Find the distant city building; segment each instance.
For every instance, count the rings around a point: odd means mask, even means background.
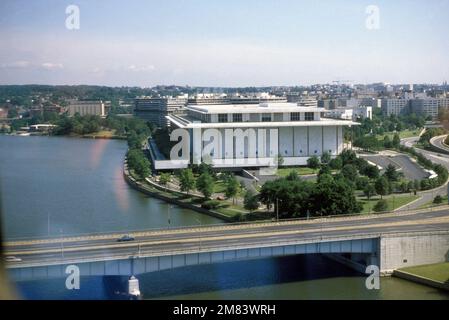
[[[449,99],[424,98],[426,99],[415,99],[411,100],[411,112],[421,115],[426,117],[431,116],[432,120],[436,120],[441,109],[449,109]]]
[[[8,116],[8,109],[6,108],[0,108],[0,119],[6,119]]]
[[[328,117],[337,119],[352,120],[356,121],[357,120],[372,119],[372,107],[370,106],[357,106],[353,107],[339,108],[328,110],[324,113]]]
[[[97,115],[103,117],[107,115],[105,104],[102,100],[70,100],[67,109],[69,116],[73,116],[78,113],[80,116],[91,115]]]
[[[386,98],[381,100],[381,104],[382,112],[385,116],[405,114],[409,112],[409,108],[408,110],[410,100],[406,99],[394,99]]]
[[[238,94],[233,94],[229,95],[225,94],[199,94],[192,96],[188,98],[188,105],[212,105],[235,104],[258,104],[262,102],[286,102],[287,100],[285,97],[281,96],[272,95],[265,92],[260,92],[262,93],[246,94],[242,95]]]
[[[153,124],[157,127],[164,128],[170,125],[169,121],[166,118],[166,116],[175,113],[175,114],[181,112],[182,108],[186,106],[187,102],[187,96],[180,96],[178,97],[143,97],[135,99],[135,105],[134,114],[138,117],[147,121]]]
[[[317,108],[318,106],[318,102],[316,98],[315,97],[303,96],[298,99],[297,104],[300,107],[304,107]]]
[[[323,108],[327,110],[334,109],[338,107],[338,101],[335,99],[322,99],[318,100],[317,104],[319,108]]]

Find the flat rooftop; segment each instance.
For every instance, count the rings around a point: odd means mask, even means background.
[[[257,104],[241,104],[207,105],[188,105],[185,109],[200,113],[207,114],[234,113],[262,113],[305,112],[323,112],[327,111],[323,108],[307,107],[300,107],[295,103],[273,102],[265,102]]]
[[[361,124],[350,120],[339,120],[328,118],[321,118],[320,120],[308,121],[298,121],[266,122],[227,122],[223,123],[219,122],[215,122],[211,123],[207,122],[202,122],[199,120],[186,115],[177,115],[173,114],[165,117],[175,125],[180,128],[262,128],[285,127],[301,127],[324,126],[356,126]]]

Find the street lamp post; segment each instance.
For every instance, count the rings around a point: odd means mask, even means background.
[[[60,229],[61,239],[61,256],[63,260],[64,258],[64,252],[63,237],[63,231],[64,230]]]
[[[321,224],[320,222],[321,231],[320,233],[321,237],[321,241],[323,237],[323,214],[321,210],[320,215]]]
[[[201,231],[197,234],[199,234],[199,251],[201,251],[202,243]],[[202,222],[197,218],[194,219],[200,224],[200,227],[202,227]]]
[[[171,210],[171,206],[169,203],[167,207],[168,215],[168,229],[170,229],[171,219],[171,213],[170,208]]]
[[[276,219],[278,223],[279,221],[279,202],[277,197],[276,199]]]

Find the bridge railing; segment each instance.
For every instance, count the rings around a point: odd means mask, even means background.
[[[119,237],[125,234],[141,233],[146,232],[176,231],[180,231],[198,228],[204,230],[216,228],[231,228],[239,226],[272,226],[276,224],[284,224],[304,222],[318,222],[323,223],[335,221],[369,219],[383,217],[407,215],[412,214],[423,213],[431,211],[436,211],[449,210],[449,205],[442,205],[432,207],[412,210],[405,208],[401,210],[380,212],[348,214],[320,216],[314,216],[298,218],[284,219],[277,220],[273,219],[269,220],[249,221],[223,223],[202,225],[196,224],[185,226],[178,226],[162,228],[158,227],[153,228],[121,230],[105,232],[74,233],[66,232],[64,233],[64,237],[58,236],[8,237],[5,242],[21,241],[65,239],[73,237],[88,237],[115,236]]]
[[[198,246],[180,249],[172,249],[154,250],[148,251],[142,250],[145,246],[144,244],[140,246],[138,242],[133,246],[129,246],[130,252],[118,254],[110,254],[106,256],[93,257],[89,258],[74,258],[62,257],[52,260],[45,260],[40,262],[30,263],[22,262],[14,264],[8,264],[6,268],[22,268],[43,266],[75,264],[79,263],[98,262],[156,257],[181,255],[186,254],[198,254],[234,250],[257,249],[297,245],[304,245],[311,244],[320,245],[324,243],[343,241],[375,239],[379,239],[383,237],[409,237],[442,234],[449,234],[449,230],[441,229],[442,230],[424,231],[406,231],[402,232],[392,231],[372,233],[348,234],[340,235],[316,236],[304,239],[304,238],[281,240],[274,240],[253,242],[247,245],[237,244],[209,245],[203,243],[200,236],[193,238],[198,238]],[[288,253],[282,255],[297,254],[299,253]],[[320,247],[317,253],[323,252]],[[139,245],[141,252],[139,255]]]

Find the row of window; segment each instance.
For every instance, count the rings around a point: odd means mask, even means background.
[[[290,121],[300,121],[301,119],[301,113],[297,112],[293,112],[295,113],[290,113]],[[237,114],[232,114],[232,122],[242,122],[243,118],[241,113],[235,113]],[[313,112],[305,112],[304,115],[304,120],[307,121],[313,121],[315,120]],[[228,114],[218,114],[218,122],[220,123],[224,123],[228,122]],[[262,114],[261,121],[264,122],[271,122],[272,118],[271,114]]]

